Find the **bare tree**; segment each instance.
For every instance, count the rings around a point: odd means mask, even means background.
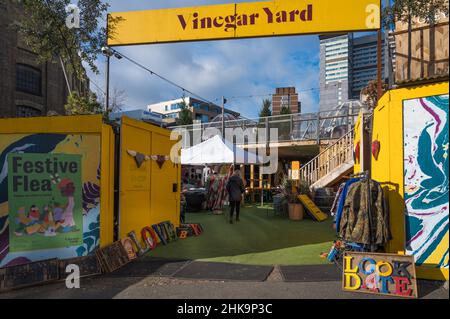
[[[120,89],[116,87],[115,86],[110,94],[109,101],[109,108],[108,113],[120,112],[123,108],[125,104],[127,97],[126,91],[124,89]],[[102,92],[98,92],[99,99],[98,97],[98,99],[100,104],[105,108],[106,103],[106,98],[104,93]]]

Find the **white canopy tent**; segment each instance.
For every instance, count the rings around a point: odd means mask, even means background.
[[[215,136],[201,143],[186,149],[181,149],[181,164],[186,165],[220,164],[263,164],[262,158],[254,153],[246,151],[227,141],[223,141],[219,135],[215,135]]]

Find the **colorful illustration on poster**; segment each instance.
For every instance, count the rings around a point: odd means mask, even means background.
[[[81,166],[81,156],[66,154],[23,154],[11,153],[8,157],[8,192],[10,212],[9,216],[10,232],[10,251],[15,252],[64,247],[83,244],[83,232]]]
[[[413,254],[417,265],[426,265],[431,267],[448,268],[449,264],[449,156],[449,94],[408,100],[404,101],[403,107],[404,115],[404,192],[406,207],[405,217],[406,221],[406,246],[407,254]]]

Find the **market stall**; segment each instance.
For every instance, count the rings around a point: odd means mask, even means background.
[[[216,212],[220,212],[226,199],[225,185],[228,179],[234,171],[234,165],[239,164],[242,168],[244,164],[263,164],[262,158],[256,154],[242,149],[217,135],[211,138],[190,148],[181,150],[181,161],[182,165],[186,165],[199,166],[208,165],[212,167],[211,173],[205,179],[206,203],[205,208]],[[186,191],[189,192],[197,191],[194,188]]]
[[[202,165],[207,164],[211,165],[226,164],[263,164],[261,157],[254,153],[246,151],[226,140],[224,140],[218,135],[216,135],[211,138],[189,148],[181,150],[181,161],[182,165]]]

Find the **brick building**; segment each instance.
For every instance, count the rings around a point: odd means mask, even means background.
[[[20,7],[9,1],[0,0],[0,117],[20,117],[46,115],[51,111],[61,114],[65,114],[64,106],[67,102],[68,90],[61,65],[55,61],[49,61],[41,64],[37,63],[37,55],[30,51],[20,38],[12,25],[14,21],[20,20]],[[74,76],[68,73],[68,80],[72,89],[77,88],[83,94],[87,94],[89,86],[88,80],[81,82]]]
[[[276,88],[276,93],[272,95],[272,115],[279,115],[281,110],[283,106],[288,107],[292,113],[297,113],[301,112],[301,109],[299,101],[298,94],[296,91],[295,87],[285,87],[281,88]]]

